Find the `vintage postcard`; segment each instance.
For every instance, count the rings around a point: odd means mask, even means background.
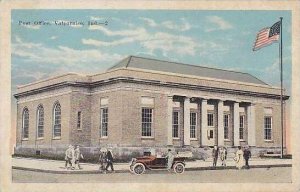
[[[286,191],[299,191],[298,175],[299,147],[297,143],[297,125],[299,96],[298,84],[299,56],[299,2],[295,1],[248,1],[145,1],[108,1],[66,2],[55,3],[51,1],[29,2],[5,2],[1,4],[1,94],[1,112],[1,137],[5,147],[1,151],[1,191],[111,191]]]

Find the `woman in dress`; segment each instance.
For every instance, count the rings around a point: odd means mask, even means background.
[[[238,150],[237,151],[234,159],[236,162],[236,166],[239,170],[242,169],[244,163],[243,162],[243,151],[241,150],[241,146],[238,146]]]

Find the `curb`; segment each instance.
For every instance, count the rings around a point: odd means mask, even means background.
[[[90,171],[71,171],[73,170],[68,171],[64,170],[60,171],[52,170],[39,169],[33,168],[29,168],[16,166],[12,166],[12,169],[29,171],[46,173],[57,174],[103,174],[102,172],[98,170]],[[234,166],[229,166],[225,167],[198,167],[186,168],[185,171],[195,171],[214,170],[221,170],[236,169],[236,167]],[[251,166],[250,165],[251,169],[256,168],[263,168],[282,167],[292,167],[292,164],[278,164],[274,165],[255,165]],[[115,173],[130,173],[129,170],[116,170]],[[108,174],[110,173],[109,171]]]

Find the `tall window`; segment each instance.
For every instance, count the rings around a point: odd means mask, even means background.
[[[191,112],[190,115],[190,138],[196,138],[196,128],[197,124],[196,120],[197,118],[197,114],[195,112]]]
[[[214,125],[214,114],[212,113],[208,113],[207,116],[207,122],[209,127],[213,127]]]
[[[106,106],[105,108],[101,108],[101,137],[107,137],[108,135],[108,109]]]
[[[172,131],[173,129],[172,134],[173,138],[178,138],[179,136],[179,112],[177,111],[173,111],[173,127]]]
[[[39,107],[38,105],[37,112],[37,137],[39,138],[43,138],[44,136],[44,109],[42,105],[40,105]]]
[[[264,139],[267,140],[271,140],[272,138],[272,117],[268,116],[264,117]]]
[[[29,111],[26,107],[23,111],[22,118],[22,138],[24,139],[28,139],[29,135]]]
[[[239,126],[240,124],[239,129],[239,139],[242,139],[240,140],[244,139],[244,129],[245,121],[245,117],[246,116],[242,115],[241,114],[240,119]]]
[[[151,108],[142,108],[142,136],[151,137],[152,135],[152,125],[153,113],[153,109]]]
[[[224,116],[224,139],[229,139],[229,116],[230,115],[226,114]]]
[[[81,112],[80,110],[77,114],[77,129],[81,129],[82,128],[81,125]]]
[[[53,121],[54,119],[53,126],[53,136],[54,138],[58,138],[61,137],[61,107],[59,103],[56,103],[54,107],[53,116],[54,116]]]

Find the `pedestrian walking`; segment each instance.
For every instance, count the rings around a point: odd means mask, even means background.
[[[216,167],[217,163],[218,156],[219,152],[219,149],[217,145],[214,145],[214,147],[212,151],[213,163],[213,167]]]
[[[73,165],[74,153],[74,149],[72,145],[69,145],[69,146],[65,153],[65,168],[68,169],[70,168],[73,169],[74,163]]]
[[[223,146],[222,148],[221,146],[220,152],[219,150],[220,155],[221,163],[222,161],[222,166],[226,166],[227,153],[227,149]]]
[[[170,173],[174,159],[174,156],[171,150],[172,149],[168,149],[168,152],[166,158],[167,156],[167,160],[168,170]]]
[[[243,156],[245,160],[245,165],[246,169],[249,169],[250,168],[249,164],[249,160],[251,157],[251,152],[249,146],[246,146],[244,152]]]
[[[100,165],[99,169],[101,172],[106,174],[106,168],[107,164],[106,157],[107,150],[106,148],[102,148],[100,151],[99,160]]]
[[[108,150],[107,154],[106,155],[106,159],[107,163],[106,167],[106,171],[108,171],[108,168],[111,167],[111,171],[115,172],[114,171],[113,164],[113,155],[111,151],[112,150]]]
[[[238,146],[238,149],[235,155],[234,159],[236,163],[236,166],[239,170],[242,169],[243,165],[243,151],[241,150],[241,146]]]
[[[80,160],[84,158],[80,150],[78,145],[76,145],[74,152],[75,163],[74,168],[77,168],[75,167],[77,164],[78,168],[78,169],[82,169],[80,166]]]

